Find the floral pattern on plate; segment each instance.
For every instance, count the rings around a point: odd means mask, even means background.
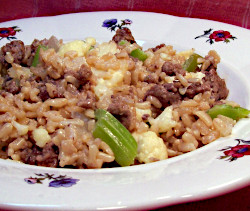
[[[50,187],[56,187],[54,188],[63,187],[71,187],[71,186],[76,184],[79,180],[80,179],[74,179],[65,175],[54,176],[54,174],[50,174],[47,173],[43,174],[36,174],[35,173],[36,177],[32,177],[26,178],[23,180],[29,184],[43,184],[44,179],[45,180],[49,180],[50,181],[48,185]]]
[[[229,43],[231,39],[232,40],[237,39],[234,35],[233,37],[230,32],[222,30],[212,31],[214,30],[210,28],[209,30],[205,30],[203,35],[200,35],[194,38],[197,39],[202,37],[209,38],[205,41],[208,42],[211,44],[215,43],[213,42],[217,42],[224,41],[225,43]]]
[[[107,19],[103,22],[102,27],[104,27],[112,31],[115,31],[116,28],[120,28],[119,29],[123,28],[123,26],[127,25],[131,25],[133,23],[132,20],[129,19],[121,20],[121,24],[118,24],[118,20],[116,19]]]
[[[8,27],[0,28],[0,40],[4,39],[5,38],[10,41],[10,40],[17,39],[15,36],[16,34],[16,32],[21,32],[21,29],[18,28],[18,26],[14,26],[12,27]]]
[[[250,140],[246,141],[241,139],[234,139],[238,142],[236,146],[229,146],[225,148],[220,150],[220,151],[224,151],[224,155],[219,158],[220,159],[226,159],[228,161],[234,161],[241,157],[245,156],[246,155],[250,155]],[[242,145],[240,144],[241,142],[245,144]]]

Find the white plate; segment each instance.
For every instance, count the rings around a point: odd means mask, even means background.
[[[219,159],[224,155],[224,151],[219,151],[229,146],[233,147],[239,143],[234,139],[250,140],[250,134],[249,130],[250,120],[245,118],[237,124],[233,131],[233,135],[227,138],[222,138],[208,145],[193,152],[174,158],[150,164],[137,166],[111,169],[89,170],[56,169],[31,166],[6,160],[0,160],[0,184],[1,188],[0,195],[0,207],[5,208],[34,209],[46,210],[51,209],[56,210],[61,209],[65,210],[122,209],[146,209],[209,198],[238,189],[250,184],[250,156],[246,155],[230,162],[226,159]],[[219,74],[226,79],[230,92],[230,99],[234,100],[249,109],[250,105],[250,89],[249,85],[250,71],[250,31],[242,28],[217,22],[197,19],[181,18],[162,14],[138,12],[95,12],[72,14],[59,16],[16,20],[0,24],[0,28],[16,26],[22,30],[13,35],[18,39],[22,40],[29,45],[35,38],[39,39],[48,38],[52,35],[65,40],[82,39],[89,36],[96,37],[98,41],[109,41],[115,33],[102,26],[103,20],[115,18],[119,21],[126,19],[134,21],[129,27],[132,31],[134,36],[139,43],[146,47],[152,47],[163,42],[174,46],[177,50],[195,48],[200,54],[205,55],[209,50],[214,49],[220,54],[222,61],[218,68]],[[210,44],[207,37],[194,38],[211,28],[211,33],[218,30],[228,31],[237,38],[227,43],[222,41]],[[63,180],[66,185],[69,181],[76,184],[69,187],[49,187],[49,185],[60,185]],[[60,180],[60,175],[77,180],[64,179],[58,182],[54,180]],[[0,46],[8,42],[7,38],[3,38],[0,42]],[[250,144],[241,142],[240,145],[246,145],[245,151]],[[54,175],[50,180],[45,174]],[[32,177],[29,182],[34,184],[28,184],[26,179]],[[242,154],[245,149],[241,149]],[[41,184],[36,183],[41,180]]]

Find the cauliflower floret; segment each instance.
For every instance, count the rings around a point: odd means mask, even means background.
[[[49,135],[47,130],[41,127],[36,129],[32,132],[32,134],[37,146],[41,147],[41,148],[45,146],[47,142],[51,139],[50,135]]]
[[[29,126],[28,125],[24,125],[17,123],[19,122],[13,121],[12,120],[12,124],[17,130],[19,135],[22,135],[20,136],[27,134],[28,132]]]
[[[139,134],[138,133],[134,133],[132,134],[135,139],[136,140],[138,145],[137,156],[138,161],[142,163],[148,163],[153,162],[157,160],[163,160],[168,158],[167,148],[165,144],[164,143],[162,138],[158,137],[156,133],[151,131],[147,131],[147,132]]]
[[[156,132],[159,133],[167,132],[167,131],[176,126],[177,122],[173,120],[173,118],[172,114],[173,110],[172,106],[168,106],[170,107],[166,107],[162,113],[156,118],[155,119],[151,118],[150,117],[149,121],[151,125],[151,130]]]

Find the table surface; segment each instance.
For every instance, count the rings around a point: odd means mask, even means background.
[[[161,13],[184,17],[188,17],[214,20],[235,25],[244,28],[250,29],[250,0],[222,0],[218,1],[214,0],[142,0],[96,0],[94,1],[90,0],[86,1],[82,0],[60,0],[56,1],[44,0],[0,0],[0,22],[16,19],[32,17],[47,16],[78,12],[103,11],[144,11]],[[250,210],[250,186],[215,198],[167,207],[158,209],[161,210],[179,211],[186,210],[236,210],[234,211],[241,210],[241,211]]]

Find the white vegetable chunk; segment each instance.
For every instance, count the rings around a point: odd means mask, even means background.
[[[141,133],[142,134],[134,133],[132,134],[138,144],[137,157],[138,161],[142,163],[148,163],[153,162],[159,160],[163,160],[168,158],[167,148],[165,144],[164,143],[162,138],[158,137],[156,133],[151,131],[147,131],[149,132]]]

